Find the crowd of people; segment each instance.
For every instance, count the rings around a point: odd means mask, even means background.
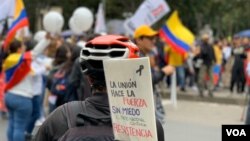
[[[7,49],[3,47],[1,48],[0,85],[0,108],[2,112],[8,113],[8,124],[7,137],[9,141],[22,141],[30,137],[36,123],[42,122],[46,119],[47,113],[51,113],[60,106],[71,101],[82,101],[88,99],[94,93],[99,92],[103,93],[105,85],[104,81],[96,81],[96,77],[88,77],[94,74],[88,73],[88,76],[82,72],[84,65],[79,60],[81,49],[85,47],[85,43],[102,35],[92,34],[94,35],[77,36],[65,38],[60,36],[51,36],[48,32],[45,36],[38,38],[19,38],[12,41]],[[162,101],[161,94],[157,91],[155,86],[160,82],[171,84],[170,74],[176,71],[177,75],[178,89],[185,92],[187,87],[198,88],[199,96],[204,97],[204,89],[207,88],[209,96],[213,97],[215,91],[221,88],[228,88],[233,94],[235,85],[238,94],[245,92],[246,82],[248,85],[248,72],[250,72],[248,61],[249,56],[247,52],[250,46],[250,42],[248,38],[242,38],[235,36],[232,40],[226,39],[216,39],[212,41],[208,34],[204,34],[191,48],[190,52],[184,54],[180,54],[170,46],[168,45],[159,37],[157,32],[148,26],[144,25],[137,28],[131,40],[136,44],[139,50],[138,57],[149,57],[151,66],[153,89],[156,111],[156,117],[162,125],[166,123],[166,118],[165,111],[162,105]],[[62,133],[55,136],[56,128],[48,134],[45,133],[50,123],[58,118],[51,116],[49,122],[45,123],[39,132],[38,136],[41,140],[58,139]],[[49,107],[48,111],[44,107]],[[2,39],[2,45],[4,40]]]
[[[197,91],[201,97],[204,97],[204,89],[207,88],[209,96],[213,97],[215,91],[222,89],[228,90],[232,94],[236,93],[241,94],[248,91],[245,87],[247,84],[247,73],[246,75],[247,67],[247,53],[250,46],[249,38],[243,37],[234,36],[233,39],[226,38],[222,38],[214,39],[207,34],[204,34],[199,37],[191,48],[190,52],[183,54],[179,53],[168,45],[164,45],[163,47],[157,46],[157,52],[155,56],[156,60],[160,60],[159,67],[163,64],[167,64],[175,67],[177,75],[177,84],[180,91],[187,92],[186,88],[191,88],[195,91]],[[167,84],[171,84],[171,80],[167,79]]]

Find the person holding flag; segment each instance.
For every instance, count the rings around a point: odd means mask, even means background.
[[[193,33],[185,26],[184,26],[179,17],[177,11],[174,11],[170,16],[159,32],[159,36],[165,41],[168,47],[167,49],[166,47],[166,51],[168,54],[168,60],[170,65],[175,66],[177,73],[178,79],[180,86],[181,91],[185,91],[185,73],[183,65],[188,57],[189,53],[192,52],[194,53],[195,49],[193,46],[195,39],[195,37]]]

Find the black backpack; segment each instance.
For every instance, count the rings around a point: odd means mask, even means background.
[[[67,123],[69,128],[64,134],[58,141],[114,141],[114,138],[112,126],[111,119],[110,115],[101,117],[102,116],[97,116],[93,114],[89,114],[85,111],[87,111],[86,106],[84,101],[78,101],[76,102],[71,102],[74,104],[67,104],[65,110],[65,114],[67,119]]]

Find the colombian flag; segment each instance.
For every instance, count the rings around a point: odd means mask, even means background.
[[[14,53],[9,55],[6,59],[3,64],[3,68],[5,72],[6,78],[5,77],[6,82],[5,91],[7,91],[16,85],[27,76],[31,69],[31,65],[32,59],[31,52],[26,52],[22,54],[18,53]]]
[[[190,45],[192,45],[195,39],[195,37],[192,32],[183,25],[178,16],[178,12],[176,11],[173,12],[173,13],[166,22],[166,24],[160,29],[159,33],[160,37],[176,51],[182,54],[183,54],[189,51],[190,49]]]
[[[20,29],[24,27],[29,25],[29,24],[25,8],[22,0],[15,0],[15,6],[13,10],[14,10],[13,21],[10,27],[7,35],[5,41],[4,45],[5,49],[6,49],[15,36],[16,32]]]

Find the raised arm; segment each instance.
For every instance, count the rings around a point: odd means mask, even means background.
[[[47,33],[46,38],[43,39],[39,42],[37,44],[31,52],[33,58],[35,58],[44,51],[45,48],[49,45],[51,41],[51,37],[49,33]]]

